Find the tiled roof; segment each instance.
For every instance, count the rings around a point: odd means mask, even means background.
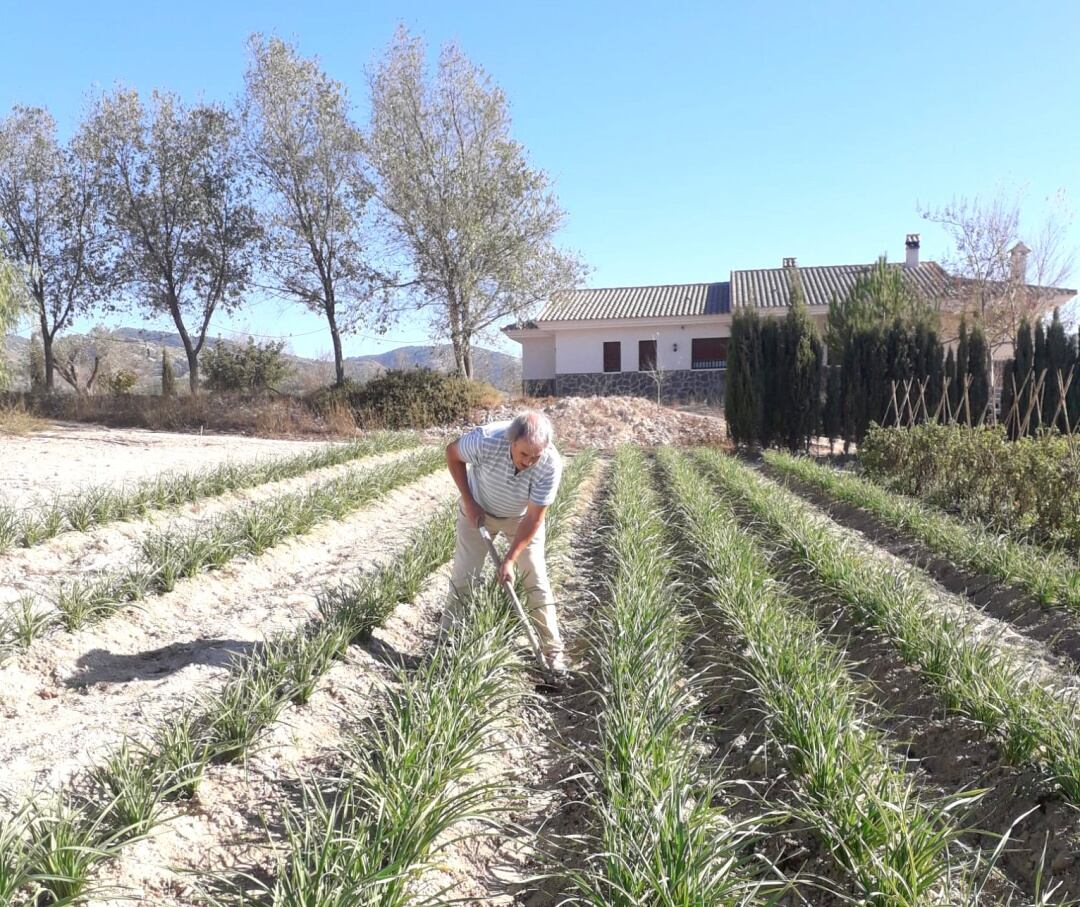
[[[731,272],[731,307],[787,307],[790,303],[790,284],[787,270],[782,268],[735,271]],[[813,266],[798,268],[808,305],[828,305],[832,298],[844,299],[859,278],[868,272],[874,265],[858,265]],[[942,267],[936,262],[923,262],[913,267],[897,264],[888,265],[899,269],[912,288],[929,299],[940,300],[950,295],[952,282]]]
[[[591,289],[576,290],[555,294],[537,317],[536,321],[584,320],[618,318],[678,317],[720,314],[730,312],[730,283],[708,283]]]
[[[554,294],[535,320],[513,326],[519,328],[538,328],[543,322],[558,321],[676,317],[726,314],[739,307],[787,307],[791,303],[788,270],[784,268],[731,271],[731,282],[583,289]],[[827,306],[832,298],[845,299],[860,276],[865,275],[874,264],[801,267],[797,268],[810,306]],[[950,277],[937,262],[929,261],[913,266],[896,263],[887,266],[897,268],[912,288],[929,300],[939,302],[951,300],[959,306],[967,280]],[[1075,291],[1028,287],[1058,294],[1075,295]]]

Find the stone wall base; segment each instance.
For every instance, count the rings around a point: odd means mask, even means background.
[[[556,384],[555,379],[523,379],[522,384],[522,390],[524,395],[536,397],[556,396]]]
[[[552,379],[531,379],[523,381],[523,393],[534,396],[611,396],[618,395],[646,397],[655,400],[658,395],[657,381],[651,372],[618,372],[614,373],[581,373],[561,374]],[[700,402],[723,406],[726,374],[725,368],[704,370],[674,370],[659,374],[659,398],[664,403]]]

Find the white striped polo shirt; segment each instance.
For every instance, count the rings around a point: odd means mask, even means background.
[[[534,466],[518,472],[513,464],[507,432],[512,422],[504,421],[478,427],[461,437],[458,443],[461,457],[468,465],[469,487],[474,498],[487,513],[499,519],[523,515],[529,502],[548,507],[555,499],[562,472],[562,459],[553,443],[549,443]]]

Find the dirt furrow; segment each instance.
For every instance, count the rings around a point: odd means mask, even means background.
[[[406,458],[415,451],[406,450],[383,454],[313,471],[294,478],[265,484],[215,497],[209,497],[180,507],[155,512],[143,519],[108,523],[88,532],[68,532],[39,545],[23,549],[12,549],[0,555],[0,611],[23,595],[29,594],[48,600],[53,599],[60,588],[75,581],[85,581],[97,574],[132,565],[141,561],[141,541],[153,532],[174,528],[180,531],[191,530],[243,505],[267,500],[299,491],[353,471],[365,471],[386,463]]]
[[[272,632],[294,626],[315,613],[318,589],[352,572],[381,563],[402,545],[408,533],[451,495],[452,482],[443,472],[399,489],[344,520],[320,526],[306,536],[285,542],[257,558],[242,560],[179,584],[173,592],[155,597],[89,629],[43,639],[0,669],[0,764],[5,764],[5,788],[24,788],[33,783],[55,786],[126,730],[148,725],[190,694],[224,678],[230,660]]]
[[[442,890],[465,903],[504,905],[520,902],[533,887],[530,881],[543,869],[537,858],[537,835],[557,812],[563,757],[558,740],[558,728],[565,720],[566,703],[578,695],[582,680],[572,676],[561,691],[541,690],[527,705],[518,722],[506,733],[478,780],[502,781],[512,789],[509,801],[504,805],[503,816],[508,825],[493,833],[474,822],[464,829],[455,829],[454,835],[470,834],[450,846],[437,871],[427,873],[418,887],[417,896],[432,895]],[[582,483],[560,540],[549,554],[549,571],[559,603],[559,621],[571,664],[580,669],[587,623],[581,609],[584,578],[596,524],[596,501],[606,468],[597,463],[591,476]]]
[[[1010,842],[997,865],[1021,889],[1031,893],[1042,863],[1045,879],[1062,884],[1061,894],[1080,898],[1080,810],[1062,797],[1036,768],[1007,765],[998,742],[988,737],[982,726],[961,716],[945,714],[934,688],[925,682],[919,671],[902,661],[887,638],[853,623],[838,602],[804,578],[789,577],[802,597],[814,602],[822,623],[828,625],[830,637],[845,650],[852,674],[866,682],[867,695],[876,705],[877,724],[895,744],[897,754],[908,760],[928,790],[945,796],[972,789],[986,791],[962,820],[963,825],[976,830],[965,837],[970,844],[991,854],[1003,834],[1009,834]]]
[[[371,641],[350,647],[347,658],[333,663],[306,706],[289,706],[254,752],[241,764],[208,766],[197,797],[145,839],[128,846],[98,874],[98,884],[115,893],[89,902],[97,907],[184,907],[199,903],[199,892],[234,884],[242,874],[270,873],[275,859],[266,834],[279,832],[283,803],[300,804],[300,781],[337,774],[337,752],[361,717],[370,713],[382,687],[393,682],[396,669],[415,665],[433,643],[447,583],[447,567],[434,574],[412,607],[399,608],[383,627],[375,628]]]
[[[1070,662],[1073,672],[1080,666],[1080,615],[1055,607],[1042,605],[1022,590],[1009,586],[990,576],[972,572],[931,551],[911,537],[884,524],[871,513],[831,497],[826,493],[765,466],[762,472],[818,507],[837,523],[860,534],[873,544],[925,571],[947,591],[965,598],[988,615],[1009,624],[1019,633],[1043,645],[1053,654]]]

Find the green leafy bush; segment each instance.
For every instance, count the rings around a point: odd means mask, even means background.
[[[115,397],[130,395],[134,387],[138,380],[138,375],[133,371],[121,369],[109,375],[106,382],[110,394]]]
[[[327,409],[344,400],[353,412],[357,424],[363,428],[416,429],[466,420],[474,409],[496,403],[501,395],[487,383],[439,373],[426,368],[399,371],[390,371],[362,385],[347,381],[342,387],[326,389],[315,396],[313,403],[317,410]]]
[[[201,366],[205,385],[212,391],[234,391],[259,392],[273,389],[292,371],[283,356],[284,342],[271,342],[259,344],[249,337],[246,346],[229,346],[218,343],[203,355]]]
[[[867,474],[895,491],[916,496],[944,509],[982,521],[996,531],[1018,538],[1075,549],[1080,542],[1080,463],[1071,456],[1068,439],[1052,433],[1009,441],[1003,428],[926,424],[907,429],[872,427],[860,447],[860,461]]]

